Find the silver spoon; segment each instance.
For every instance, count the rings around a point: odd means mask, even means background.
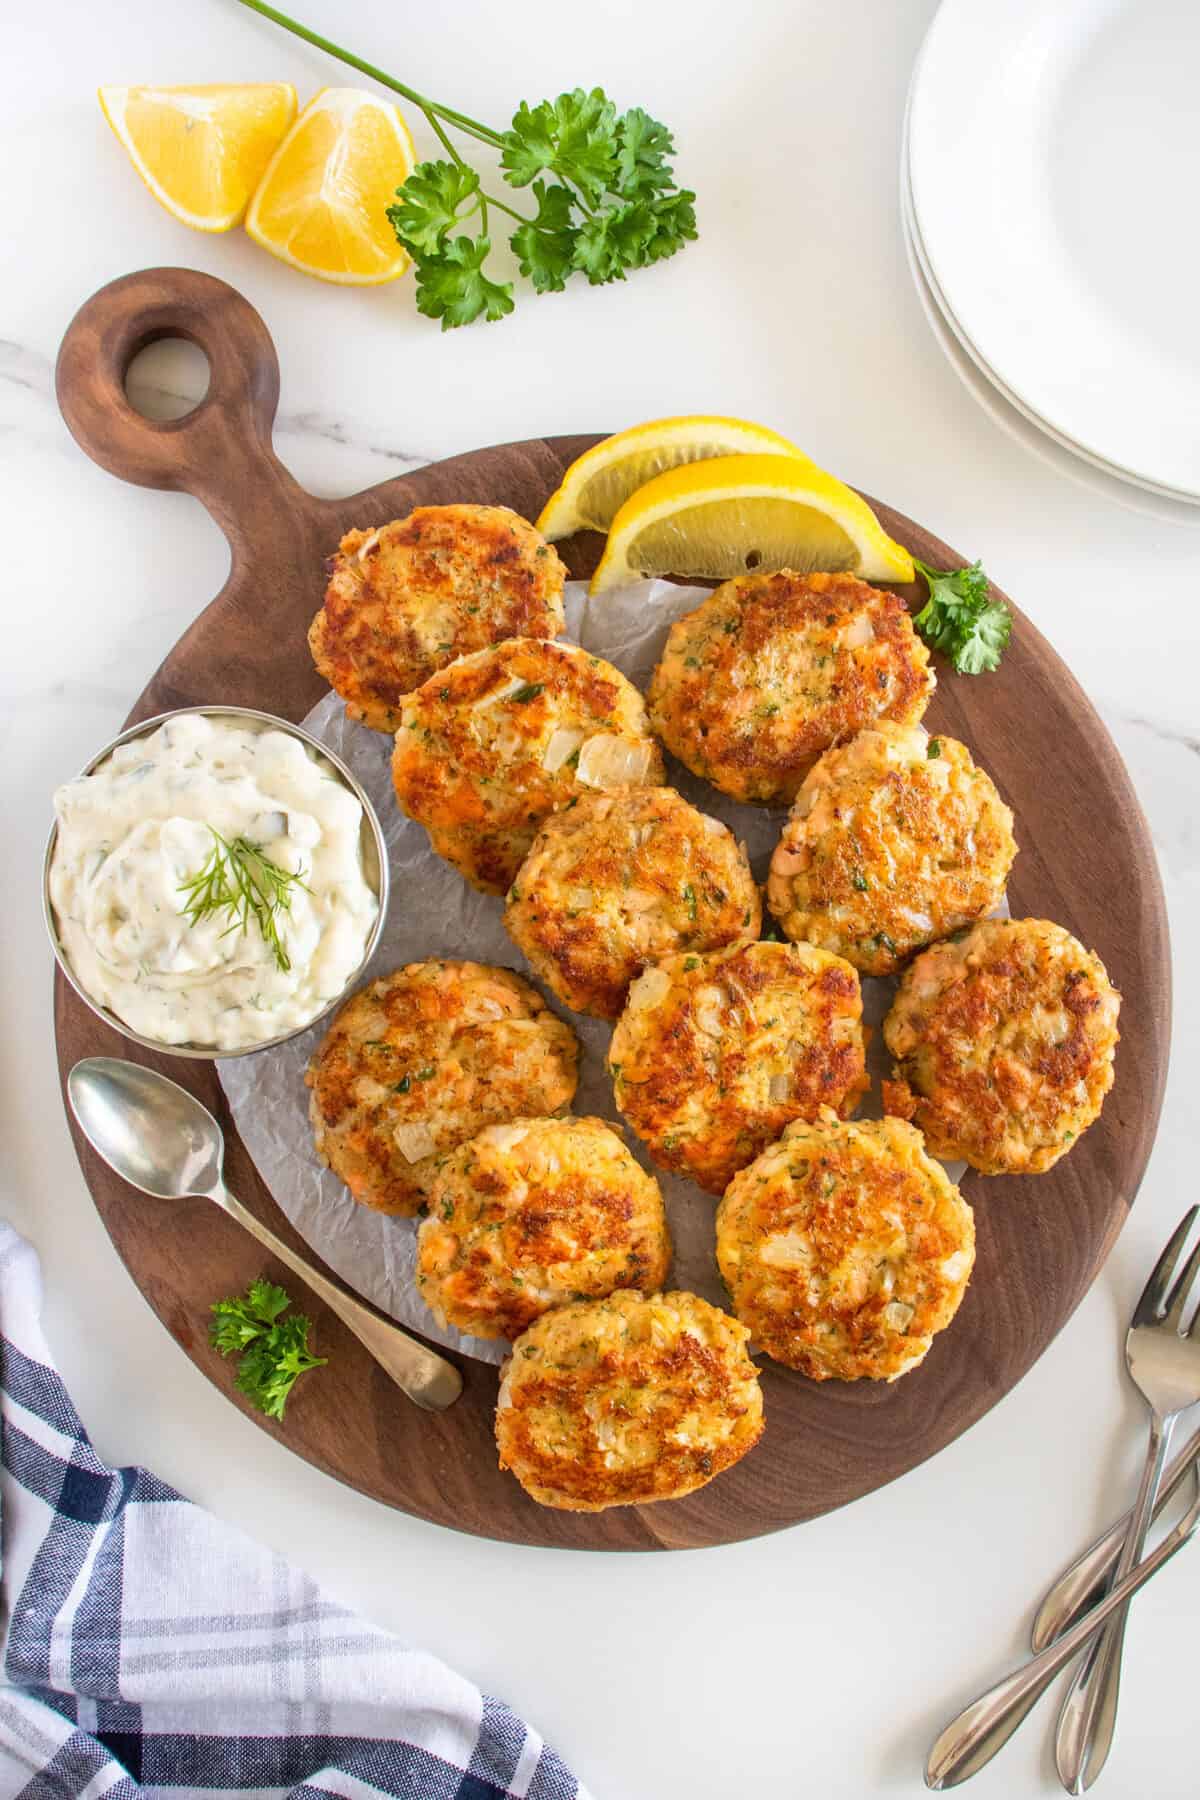
[[[1194,1501],[1170,1533],[1095,1606],[1052,1643],[965,1708],[940,1734],[929,1753],[925,1773],[925,1785],[936,1792],[960,1785],[986,1765],[1015,1730],[1057,1675],[1157,1571],[1188,1542],[1200,1523],[1200,1473],[1198,1469]]]
[[[414,1403],[428,1410],[444,1410],[460,1396],[463,1380],[452,1364],[328,1280],[259,1221],[223,1184],[224,1138],[218,1122],[194,1096],[156,1071],[130,1061],[101,1057],[82,1060],[71,1069],[67,1084],[70,1104],[81,1127],[96,1152],[127,1182],[158,1200],[192,1196],[208,1198],[242,1226],[321,1297]]]

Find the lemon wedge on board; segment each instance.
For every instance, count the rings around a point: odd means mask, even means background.
[[[538,519],[537,528],[551,542],[585,528],[607,531],[619,509],[640,486],[674,467],[734,454],[775,454],[806,463],[809,459],[789,440],[764,426],[721,415],[687,415],[646,422],[604,439],[572,463]]]
[[[852,489],[806,460],[759,454],[727,456],[675,468],[647,482],[626,501],[613,520],[604,554],[588,590],[594,595],[641,577],[670,574],[723,580],[758,570],[849,571],[867,580],[910,581],[916,575],[910,554],[887,535],[867,504]]]
[[[414,165],[416,152],[407,126],[397,106],[360,89],[330,87],[320,91],[307,105],[273,155],[249,206],[245,228],[254,241],[289,265],[326,281],[349,285],[376,285],[396,279],[409,267],[409,257],[396,240],[385,211]]]
[[[220,84],[164,87],[140,86],[102,86],[97,93],[103,112],[151,194],[183,224],[208,232],[226,231],[239,223],[273,153],[296,116],[296,90],[287,83],[268,84]]]

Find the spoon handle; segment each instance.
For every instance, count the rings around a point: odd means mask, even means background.
[[[1058,1578],[1042,1600],[1032,1631],[1032,1649],[1036,1652],[1044,1648],[1101,1598],[1124,1543],[1132,1514],[1127,1512],[1072,1563]],[[1198,1427],[1167,1469],[1156,1497],[1154,1510],[1156,1519],[1200,1463],[1200,1431]]]
[[[206,1195],[244,1228],[324,1300],[385,1371],[415,1404],[427,1410],[443,1411],[458,1398],[462,1388],[461,1374],[449,1361],[408,1335],[401,1327],[379,1315],[326,1278],[257,1219],[225,1186],[220,1183]]]
[[[936,1792],[957,1786],[982,1769],[1011,1736],[1044,1691],[1108,1618],[1128,1603],[1134,1593],[1186,1544],[1200,1522],[1200,1491],[1192,1505],[1171,1532],[1146,1558],[1115,1584],[1107,1597],[1049,1646],[1000,1681],[960,1712],[938,1736],[929,1754],[925,1774],[926,1786]]]

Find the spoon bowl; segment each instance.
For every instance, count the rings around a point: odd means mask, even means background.
[[[123,1179],[154,1198],[169,1199],[208,1194],[222,1179],[224,1140],[219,1124],[204,1105],[179,1084],[140,1064],[113,1058],[93,1058],[76,1064],[67,1078],[68,1098],[79,1124],[95,1150]]]

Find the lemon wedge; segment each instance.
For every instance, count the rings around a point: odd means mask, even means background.
[[[759,454],[726,456],[676,468],[656,477],[637,490],[618,511],[610,528],[606,549],[588,590],[594,595],[641,577],[670,574],[720,580],[758,570],[849,571],[867,580],[911,581],[916,571],[908,551],[888,537],[868,505],[853,490],[806,460]]]
[[[291,266],[326,281],[351,285],[376,285],[398,278],[411,261],[395,237],[385,211],[414,165],[415,153],[410,132],[397,106],[370,93],[350,88],[325,88],[310,101],[275,152],[250,203],[245,228],[254,241]]]
[[[210,232],[228,231],[239,222],[271,156],[296,116],[297,100],[295,89],[287,83],[178,86],[103,86],[98,91],[99,105],[151,194],[180,221],[193,228]]]
[[[779,454],[804,463],[809,460],[795,445],[781,435],[761,425],[720,415],[689,415],[651,421],[610,436],[575,460],[566,471],[561,484],[544,508],[536,526],[552,542],[585,528],[607,531],[620,508],[639,487],[674,467],[735,454]]]

